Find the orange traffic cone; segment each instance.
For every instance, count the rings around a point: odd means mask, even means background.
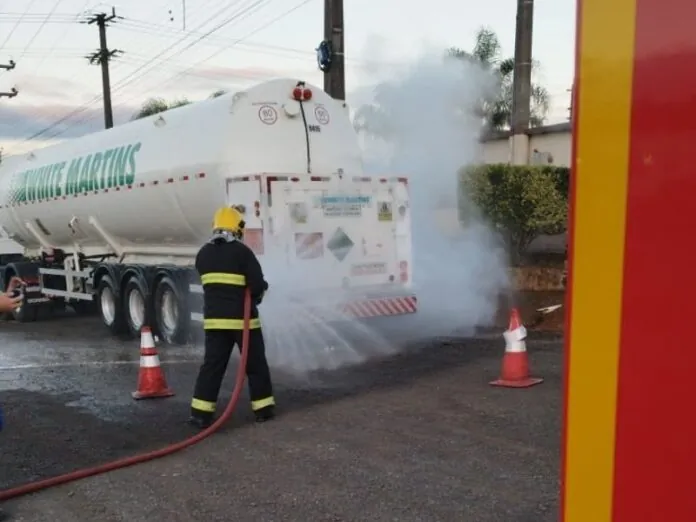
[[[141,329],[140,367],[137,391],[131,393],[134,399],[156,398],[169,397],[175,394],[167,385],[164,374],[161,368],[157,350],[156,350],[152,333],[150,328],[146,326]]]
[[[506,347],[502,365],[501,376],[496,380],[490,382],[490,385],[503,387],[518,388],[530,387],[543,382],[543,378],[533,378],[529,376],[529,367],[525,341],[527,334],[526,330],[520,319],[517,309],[513,308],[511,312],[510,320],[508,330],[503,334],[506,342]]]

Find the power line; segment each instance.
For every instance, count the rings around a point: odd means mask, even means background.
[[[154,90],[185,75],[192,69],[210,60],[277,22],[313,0],[305,0],[236,40],[230,45],[218,50],[203,60],[191,66],[151,88]],[[75,116],[87,110],[91,105],[99,100],[101,96],[96,96],[89,101],[66,114],[48,126],[36,132],[22,142],[25,143],[42,136],[48,139],[56,137],[66,132],[74,125],[81,124],[94,118],[91,116],[80,118],[71,125],[61,129],[49,136],[44,135]],[[144,67],[140,67],[121,81],[113,90],[113,93],[136,81],[139,77],[133,78],[131,77]],[[185,39],[184,37],[161,52],[145,64],[150,63]],[[219,17],[220,12],[227,10],[229,5],[199,25],[199,29],[211,20]],[[257,1],[240,13],[235,13],[233,17],[242,15],[257,6]],[[191,47],[213,32],[209,30],[206,35],[189,45],[186,49]],[[124,101],[130,101],[137,96],[133,96]],[[217,28],[223,27],[224,23]]]
[[[28,5],[26,10],[21,15],[19,20],[17,21],[4,40],[0,45],[0,49],[4,48],[6,44],[14,33],[17,28],[22,20],[23,17],[27,15],[31,7],[37,0],[31,0],[30,4]]]
[[[43,21],[30,40],[25,46],[23,51],[20,56],[20,60],[24,55],[27,50],[33,43],[41,32],[50,18],[54,13],[63,0],[57,0],[54,5],[50,12],[44,17]]]
[[[163,86],[173,82],[185,75],[191,70],[212,59],[235,45],[217,50],[206,58],[198,62],[169,78],[149,88],[150,91],[155,91]],[[245,35],[239,38],[238,43],[256,34],[269,27],[288,15],[314,0],[304,0],[261,26],[251,31]],[[75,124],[82,124],[94,118],[92,117],[86,117],[75,122]],[[69,128],[66,128],[49,137],[54,138],[66,132]],[[76,112],[83,112],[89,107],[85,106],[78,109]],[[126,99],[125,102],[130,101],[137,97],[137,95]]]
[[[52,124],[38,131],[24,141],[30,141],[43,135],[69,119],[87,110],[91,105],[99,100],[100,96],[96,96],[88,102],[68,113]],[[137,80],[139,77],[135,76],[138,72],[184,40],[185,36],[163,50],[150,60],[118,82],[113,91],[118,91]],[[217,12],[200,24],[199,28],[203,26],[210,21],[218,17],[223,12],[227,10],[230,6],[228,5]],[[186,50],[205,38],[205,36],[200,38],[185,48],[179,51]],[[231,18],[225,21],[229,23],[234,17],[244,13],[236,12]],[[67,131],[67,128],[49,137],[55,137]],[[255,6],[261,2],[267,2],[270,0],[256,0]],[[241,0],[238,0],[231,5],[239,4]],[[224,23],[218,26],[218,28],[224,26]],[[76,122],[77,123],[88,120],[87,119]],[[311,0],[305,0],[306,3]]]

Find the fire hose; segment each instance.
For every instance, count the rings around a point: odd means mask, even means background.
[[[78,470],[50,478],[36,481],[12,488],[0,491],[0,501],[6,500],[33,493],[56,486],[123,468],[164,457],[196,444],[215,432],[228,420],[234,411],[240,396],[245,377],[249,343],[249,332],[251,309],[251,298],[249,288],[246,289],[244,301],[244,319],[240,362],[236,376],[235,386],[230,399],[224,411],[212,425],[187,439],[156,450],[129,457],[123,458],[97,466]]]

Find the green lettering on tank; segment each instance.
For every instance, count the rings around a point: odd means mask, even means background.
[[[92,155],[89,155],[84,158],[78,181],[78,192],[83,193],[89,191],[89,178],[91,166]]]
[[[82,160],[81,156],[77,158],[72,160],[70,163],[66,177],[65,190],[66,195],[72,195],[77,193],[78,179]]]
[[[54,196],[58,197],[62,196],[64,191],[63,189],[64,181],[64,169],[67,162],[65,161],[56,164],[54,183]]]
[[[117,167],[122,160],[125,152],[125,147],[118,147],[114,152],[109,168],[109,181],[108,183],[110,187],[114,187],[118,185],[117,174]]]
[[[99,173],[101,168],[103,157],[103,153],[97,152],[93,157],[90,171],[89,182],[89,190],[98,190],[102,188],[101,186]]]
[[[114,177],[115,181],[118,186],[126,185],[125,181],[126,167],[128,159],[132,145],[128,145],[123,152],[119,157],[117,162],[114,168]]]
[[[37,199],[36,181],[37,177],[37,173],[36,169],[29,170],[29,179],[28,184],[29,192],[28,197],[29,195],[29,201],[33,201]]]
[[[110,188],[111,186],[108,182],[109,176],[108,171],[109,173],[110,159],[113,154],[114,149],[109,149],[104,153],[101,172],[100,174],[101,184],[101,188]]]
[[[128,165],[129,169],[126,175],[124,180],[126,185],[132,185],[135,179],[137,166],[136,161],[136,155],[141,147],[141,143],[137,143],[132,146],[128,155]]]
[[[39,201],[64,195],[69,195],[133,184],[137,177],[138,167],[137,156],[142,146],[141,141],[109,149],[94,151],[87,155],[75,157],[55,163],[41,165],[16,173],[12,181],[11,200],[16,203]]]

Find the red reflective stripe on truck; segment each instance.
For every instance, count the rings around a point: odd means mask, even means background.
[[[341,307],[342,311],[347,315],[360,318],[407,314],[417,312],[417,298],[413,296],[402,297],[388,298],[366,300],[347,303]]]

